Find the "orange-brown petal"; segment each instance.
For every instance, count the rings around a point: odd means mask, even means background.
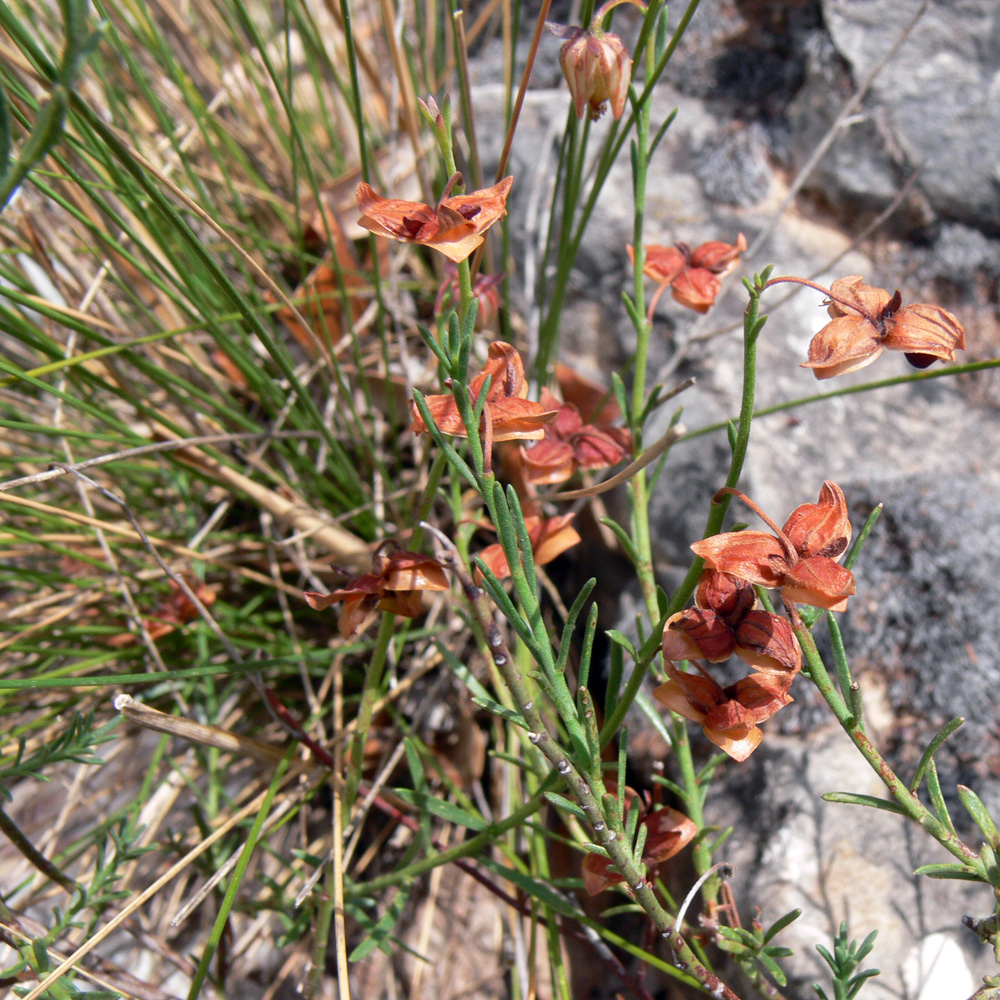
[[[434,236],[439,228],[436,211],[425,203],[385,198],[379,195],[366,182],[360,182],[356,189],[356,199],[358,207],[362,214],[359,224],[375,234],[402,241],[415,242]]]
[[[687,257],[676,247],[653,244],[645,247],[646,258],[643,270],[644,275],[660,284],[669,284],[675,281],[684,271],[688,266]],[[634,251],[631,245],[626,247],[630,260],[634,265]]]
[[[786,570],[782,587],[782,595],[789,600],[828,610],[840,612],[846,610],[848,597],[855,593],[856,587],[853,574],[834,560],[823,556],[817,556],[800,560]]]
[[[834,281],[830,288],[831,298],[827,300],[829,315],[833,318],[850,315],[856,315],[873,319],[880,317],[893,298],[886,290],[866,284],[862,275],[851,275]]]
[[[379,601],[377,605],[378,609],[404,617],[413,618],[418,616],[423,610],[423,604],[420,591],[416,590],[407,590],[395,592],[387,591]]]
[[[477,398],[487,377],[491,378],[487,399],[491,401],[504,397],[525,398],[529,392],[525,379],[523,362],[518,351],[507,342],[495,341],[488,346],[488,358],[478,374],[469,385],[473,398]]]
[[[748,612],[735,630],[735,651],[743,661],[759,670],[781,674],[796,674],[801,668],[801,650],[796,640],[791,626],[786,619],[762,610]]]
[[[745,761],[759,745],[762,740],[763,733],[758,727],[736,726],[726,730],[715,730],[703,727],[706,737],[738,763]]]
[[[614,423],[621,418],[621,412],[611,391],[585,378],[564,363],[558,362],[554,373],[564,402],[575,406],[584,422],[600,426],[606,426]]]
[[[577,466],[583,469],[600,469],[615,465],[624,460],[631,451],[632,441],[631,433],[625,428],[610,428],[602,429],[585,424],[573,438],[573,450]]]
[[[910,353],[925,355],[941,360],[955,361],[955,350],[965,349],[965,329],[955,316],[943,308],[928,304],[916,304],[901,309],[886,322],[887,332],[883,342],[885,347]]]
[[[839,315],[817,332],[810,343],[808,353],[809,360],[800,366],[813,369],[815,377],[822,380],[862,369],[875,361],[884,348],[878,328],[863,317],[855,314]]]
[[[710,662],[724,662],[737,650],[732,628],[714,611],[701,608],[691,608],[671,616],[665,624],[662,640],[663,655],[667,660],[676,661],[687,659],[704,659]]]
[[[705,268],[718,274],[730,269],[738,260],[741,253],[747,250],[747,242],[744,234],[740,233],[732,245],[721,241],[710,241],[702,244],[691,253],[691,265],[696,268]]]
[[[669,680],[654,690],[653,695],[658,701],[671,711],[690,721],[702,723],[705,716],[705,711],[692,701],[688,691],[679,681]]]
[[[467,437],[467,430],[452,395],[429,395],[424,397],[425,402],[435,423],[442,433],[454,436]],[[414,401],[410,400],[410,405],[413,418],[409,429],[415,433],[423,433],[429,431]]]
[[[783,530],[801,557],[807,558],[818,555],[836,558],[846,551],[852,532],[846,501],[842,489],[833,481],[825,481],[821,488],[818,504],[802,504],[794,510],[786,521]]]
[[[671,292],[674,299],[686,307],[700,313],[706,313],[712,305],[721,287],[720,281],[711,271],[704,268],[687,268],[671,283]]]
[[[442,206],[454,211],[465,220],[471,222],[480,235],[507,214],[506,204],[513,181],[513,176],[508,176],[493,186],[466,194],[444,199]]]
[[[338,618],[338,629],[343,639],[351,639],[369,623],[377,607],[379,598],[375,595],[356,595],[344,600]]]
[[[450,588],[442,566],[439,562],[431,557],[403,550],[397,550],[389,555],[387,568],[383,575],[388,590],[397,591],[443,591]]]
[[[690,545],[691,549],[704,560],[709,568],[732,575],[747,582],[773,588],[779,586],[783,577],[775,568],[775,564],[783,564],[785,560],[785,551],[776,537],[765,532],[746,530],[715,535]]]
[[[588,852],[582,861],[582,873],[585,889],[590,896],[596,896],[611,885],[625,882],[625,878],[619,873],[611,870],[612,864],[610,859],[602,855]]]
[[[650,868],[678,854],[694,837],[698,829],[696,824],[682,812],[671,807],[663,806],[651,810],[642,820],[648,831],[642,857],[643,862]]]
[[[577,466],[574,456],[573,446],[567,442],[547,436],[529,448],[522,446],[520,452],[525,472],[525,477],[528,482],[541,485],[548,485],[566,482],[574,473]]]
[[[491,571],[498,580],[507,579],[511,574],[510,568],[501,543],[494,543],[487,546],[476,555]]]
[[[571,523],[575,514],[567,514],[544,520],[526,516],[525,522],[528,527],[535,565],[543,565],[549,563],[561,554],[581,541],[581,537]]]
[[[542,404],[517,397],[502,397],[487,403],[493,427],[493,442],[513,440],[541,440],[545,434],[545,426],[556,419],[559,412],[545,409]]]
[[[698,607],[711,609],[728,621],[739,621],[756,605],[757,597],[752,585],[728,573],[721,573],[712,569],[706,569],[700,578],[695,593],[695,602]]]

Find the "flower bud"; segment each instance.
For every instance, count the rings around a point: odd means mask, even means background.
[[[572,96],[577,117],[582,118],[588,105],[591,120],[597,120],[604,112],[609,100],[614,119],[620,119],[624,111],[631,75],[631,58],[618,35],[596,29],[571,28],[549,24],[549,30],[566,39],[560,51],[560,63]]]

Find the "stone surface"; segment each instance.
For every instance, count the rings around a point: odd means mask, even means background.
[[[791,977],[784,996],[805,997],[812,994],[811,984],[818,981],[832,997],[828,968],[814,948],[818,943],[833,951],[833,935],[845,919],[850,937],[860,942],[874,929],[879,932],[864,968],[879,968],[882,972],[865,993],[943,1000],[964,1000],[972,991],[972,983],[996,969],[992,954],[958,923],[962,913],[982,914],[991,908],[990,892],[983,887],[912,877],[912,870],[922,864],[948,860],[944,851],[922,837],[912,835],[901,818],[885,811],[822,801],[825,792],[849,791],[883,797],[881,784],[841,731],[827,726],[812,733],[807,741],[770,735],[750,760],[740,767],[729,766],[721,796],[709,798],[709,820],[734,826],[734,833],[719,855],[736,868],[731,887],[748,914],[758,905],[765,927],[792,909],[801,908],[803,914],[775,940],[797,952],[781,964]]]
[[[932,0],[892,59],[878,75],[862,105],[859,123],[848,128],[811,182],[832,203],[849,212],[859,200],[880,203],[891,197],[898,181],[920,168],[919,187],[935,218],[959,221],[995,233],[1000,229],[1000,33],[1000,8],[991,0]],[[832,46],[815,52],[793,112],[797,163],[812,154],[818,129],[825,127],[837,105],[829,100],[833,60],[843,60],[856,88],[886,55],[918,12],[920,3],[889,0],[824,0],[821,8]]]

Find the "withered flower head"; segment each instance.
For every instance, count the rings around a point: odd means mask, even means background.
[[[663,656],[671,661],[704,659],[710,662],[722,662],[735,654],[752,667],[766,673],[794,676],[801,668],[801,650],[786,619],[756,607],[756,595],[751,585],[729,574],[708,570],[703,575],[696,593],[697,606],[675,614],[666,622],[662,639]]]
[[[544,426],[556,419],[558,413],[541,404],[527,400],[528,386],[524,376],[523,362],[517,350],[508,343],[497,341],[489,345],[488,360],[469,387],[472,400],[477,399],[487,377],[492,378],[487,394],[483,422],[488,426],[492,442],[520,439],[540,440],[545,435]],[[445,434],[463,437],[468,435],[453,395],[429,395],[424,399],[438,428]],[[413,417],[410,430],[417,433],[427,432],[427,427],[415,404],[411,402]]]
[[[670,680],[653,691],[654,697],[672,711],[691,721],[701,724],[706,737],[739,763],[746,760],[761,741],[762,733],[758,725],[793,700],[787,692],[794,677],[769,674],[758,674],[746,677],[724,688],[706,673],[692,674],[682,673],[669,659],[665,665]]]
[[[524,518],[531,546],[534,564],[537,566],[546,564],[552,561],[565,551],[581,541],[580,535],[571,524],[574,514],[561,515],[553,518],[543,519],[536,515],[528,514]],[[498,542],[488,546],[477,554],[498,579],[508,578],[512,573],[502,546]]]
[[[602,117],[610,100],[612,115],[616,120],[621,118],[626,103],[631,73],[631,59],[619,36],[610,32],[587,30],[579,27],[573,28],[548,24],[549,31],[565,40],[560,52],[560,64],[569,87],[577,117],[582,119],[585,109],[589,109],[589,118],[595,121]]]
[[[367,183],[361,182],[355,191],[358,207],[362,214],[359,224],[373,233],[403,242],[423,244],[439,251],[455,264],[466,259],[484,242],[484,233],[506,214],[506,202],[513,180],[511,176],[491,187],[460,196],[448,197],[453,187],[461,181],[461,174],[456,173],[450,179],[437,206],[433,208],[424,203],[380,197]]]
[[[861,275],[853,275],[834,281],[829,291],[828,310],[832,320],[813,337],[809,347],[809,360],[801,366],[811,368],[819,380],[858,370],[870,364],[886,349],[903,351],[913,367],[925,368],[937,360],[954,361],[956,350],[965,348],[965,330],[954,315],[938,306],[924,303],[902,307],[900,291],[891,296],[886,290],[865,284]]]
[[[740,254],[747,249],[747,241],[741,232],[733,244],[716,241],[707,242],[692,250],[686,243],[678,242],[671,247],[655,244],[644,247],[646,258],[643,273],[658,283],[659,287],[650,304],[649,311],[650,317],[658,300],[667,287],[671,288],[673,298],[686,307],[703,314],[713,305],[721,286],[719,276],[731,270],[738,262]],[[632,246],[626,246],[630,259],[634,264],[634,250]]]
[[[691,548],[710,568],[768,588],[780,588],[785,599],[835,611],[845,611],[848,597],[855,593],[855,582],[851,572],[834,561],[845,553],[851,536],[851,528],[843,492],[837,484],[827,480],[821,489],[818,503],[802,505],[795,509],[780,530],[744,495],[729,489],[719,492],[736,495],[774,529],[775,534],[748,530],[719,534],[694,543]]]
[[[449,589],[442,565],[431,557],[399,549],[390,541],[379,546],[373,554],[373,572],[349,579],[344,586],[326,595],[315,592],[305,592],[304,597],[313,609],[323,610],[334,603],[343,602],[338,621],[338,628],[344,639],[350,639],[360,631],[377,609],[412,618],[420,613],[422,604],[421,591],[443,591]]]
[[[590,120],[597,120],[605,112],[606,104],[610,100],[613,117],[617,120],[622,116],[627,99],[631,76],[631,59],[621,39],[615,34],[603,30],[600,26],[608,12],[618,5],[628,2],[646,11],[645,4],[638,0],[607,0],[594,14],[588,28],[566,26],[547,22],[546,27],[551,33],[565,40],[560,52],[560,64],[569,87],[578,119],[582,119],[585,109],[589,109]]]
[[[641,860],[649,871],[678,853],[692,840],[697,832],[697,825],[682,812],[670,807],[651,804],[647,801],[643,803],[639,821],[646,829],[647,833]],[[582,871],[585,888],[589,895],[595,896],[611,885],[625,883],[625,878],[619,872],[611,870],[613,866],[611,859],[598,854],[588,853],[582,862]],[[626,786],[625,793],[626,808],[639,795],[632,789]]]
[[[579,469],[601,469],[617,464],[626,458],[631,449],[631,433],[624,428],[585,423],[577,407],[569,403],[560,403],[548,390],[543,388],[540,401],[542,405],[557,412],[556,420],[546,427],[544,438],[530,447],[520,446],[520,458],[526,481],[535,484],[558,484],[566,481]]]

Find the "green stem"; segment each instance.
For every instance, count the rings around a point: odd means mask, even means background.
[[[981,863],[979,856],[967,846],[932,813],[894,772],[865,733],[860,720],[856,719],[836,688],[818,651],[811,633],[794,615],[793,629],[803,651],[810,678],[817,687],[841,726],[886,787],[896,802],[906,811],[907,815],[921,826],[950,853],[965,864],[975,866]]]
[[[549,734],[539,709],[535,704],[494,620],[488,598],[483,589],[475,585],[458,559],[456,550],[449,546],[442,556],[448,560],[483,631],[494,664],[501,674],[528,728],[528,740],[563,778],[576,798],[595,834],[642,908],[672,949],[677,967],[695,978],[715,997],[738,1000],[735,994],[704,965],[687,943],[671,916],[663,907],[645,873],[634,858],[616,804],[605,810],[587,778],[571,757]]]

